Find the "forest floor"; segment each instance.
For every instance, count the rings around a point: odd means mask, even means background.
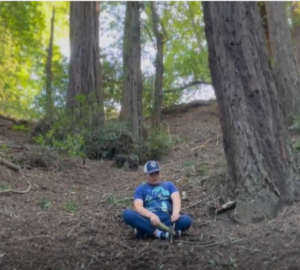
[[[165,116],[164,123],[170,131],[170,136],[177,141],[171,154],[161,161],[164,179],[174,181],[181,191],[185,191],[189,200],[182,202],[183,212],[192,216],[194,221],[191,229],[179,240],[170,241],[150,240],[133,240],[133,231],[122,222],[122,211],[126,208],[132,207],[132,197],[135,187],[145,180],[141,166],[137,171],[124,171],[110,166],[114,161],[88,161],[84,167],[81,160],[58,155],[54,168],[39,168],[23,169],[22,173],[13,171],[4,166],[0,166],[0,192],[8,189],[27,190],[28,180],[31,184],[31,190],[25,194],[0,193],[0,270],[42,269],[53,270],[106,269],[173,269],[271,269],[282,269],[293,270],[300,269],[300,203],[283,210],[274,220],[266,220],[258,224],[244,225],[234,223],[225,213],[217,217],[209,215],[208,206],[218,202],[220,191],[227,179],[226,166],[222,145],[222,139],[216,103],[205,107],[194,108],[185,113]],[[5,151],[10,151],[19,156],[26,154],[27,133],[7,128],[3,122],[0,128],[0,145],[6,144]]]

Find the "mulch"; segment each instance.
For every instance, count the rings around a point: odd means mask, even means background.
[[[64,166],[55,166],[49,170],[41,167],[24,168],[21,173],[12,171],[4,166],[0,166],[0,191],[9,188],[23,190],[27,188],[26,178],[31,184],[31,190],[24,194],[0,194],[0,270],[46,269],[48,270],[111,269],[129,270],[136,269],[282,269],[293,270],[300,269],[300,208],[298,204],[285,209],[273,220],[267,220],[257,224],[243,225],[235,223],[226,213],[216,217],[209,214],[209,206],[218,203],[219,195],[226,182],[226,164],[222,148],[222,138],[215,105],[188,110],[185,114],[166,116],[164,122],[170,130],[170,135],[179,139],[171,154],[162,161],[164,179],[174,181],[179,188],[187,194],[187,200],[182,202],[183,212],[193,217],[193,226],[180,240],[164,241],[150,239],[133,240],[133,230],[122,222],[122,211],[132,206],[132,196],[135,187],[144,180],[141,166],[137,171],[127,171],[111,167],[112,161],[87,161],[87,166],[82,166],[81,159],[70,159],[70,163],[64,160]],[[0,141],[9,141],[8,137],[1,137]]]

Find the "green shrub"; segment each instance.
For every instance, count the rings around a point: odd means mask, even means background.
[[[170,138],[169,134],[162,129],[154,129],[152,130],[151,130],[148,136],[144,141],[144,142],[139,145],[138,144],[135,148],[135,152],[139,157],[140,162],[144,163],[146,161],[150,159],[159,160],[161,157],[169,154],[172,148],[173,143],[171,138]]]
[[[105,123],[104,127],[99,127],[90,131],[85,134],[85,151],[86,155],[90,158],[100,158],[109,159],[113,158],[116,154],[126,154],[131,153],[134,148],[133,141],[133,137],[124,123],[117,121],[112,120]]]
[[[117,119],[111,119],[105,122],[104,126],[95,125],[94,118],[87,109],[87,117],[72,117],[62,114],[51,124],[45,121],[44,123],[41,122],[38,130],[45,132],[35,133],[34,138],[35,142],[43,146],[49,146],[67,153],[72,156],[85,156],[91,159],[111,159],[120,154],[133,154],[137,155],[141,163],[149,159],[159,159],[163,156],[168,154],[172,148],[173,142],[168,133],[161,129],[155,129],[150,132],[145,140],[141,144],[135,145],[133,136],[126,124],[121,122]]]

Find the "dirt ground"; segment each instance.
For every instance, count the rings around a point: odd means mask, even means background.
[[[87,167],[83,166],[81,159],[58,157],[55,167],[48,169],[38,168],[24,169],[21,173],[13,171],[4,166],[0,166],[0,192],[9,189],[26,190],[28,186],[27,180],[31,185],[30,191],[24,194],[0,193],[0,270],[42,269],[53,270],[106,269],[203,269],[282,269],[293,270],[300,269],[300,204],[285,209],[273,220],[266,220],[258,224],[244,225],[234,223],[226,214],[216,217],[209,215],[208,206],[218,202],[220,190],[226,181],[226,164],[222,148],[222,140],[216,104],[207,107],[195,108],[186,113],[166,116],[163,123],[170,131],[170,135],[176,142],[172,153],[161,161],[164,179],[174,181],[181,191],[187,194],[188,200],[182,202],[183,212],[193,217],[193,227],[179,240],[170,241],[150,240],[133,240],[133,231],[122,222],[122,211],[132,206],[132,197],[135,187],[145,179],[141,167],[136,172],[110,167],[113,161],[87,161]],[[27,137],[20,131],[11,131],[1,124],[0,131],[0,144],[10,145],[6,150],[21,153],[27,151],[21,148]]]

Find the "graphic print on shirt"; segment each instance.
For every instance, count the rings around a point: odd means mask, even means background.
[[[157,211],[168,212],[169,210],[170,204],[169,199],[170,201],[170,192],[163,187],[161,186],[154,188],[151,193],[152,194],[148,194],[145,199],[145,208],[152,212]]]

